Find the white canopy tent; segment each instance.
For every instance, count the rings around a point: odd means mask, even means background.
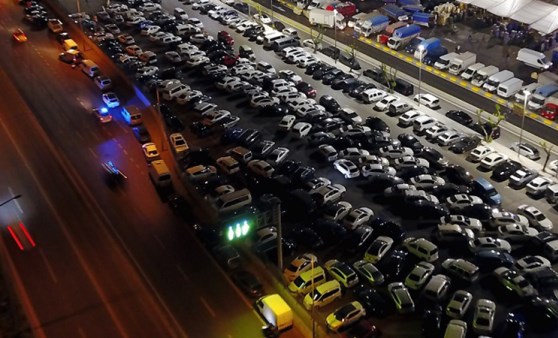
[[[557,8],[556,5],[554,5],[540,1],[532,1],[526,6],[522,7],[520,11],[517,11],[510,16],[510,18],[516,21],[530,25],[546,16]]]
[[[458,2],[466,4],[470,4],[475,0],[457,0]]]
[[[537,21],[530,25],[530,29],[536,30],[543,34],[549,34],[557,30],[558,30],[558,8],[555,6],[554,10],[541,19]]]
[[[510,0],[506,1],[507,0],[474,0],[470,2],[470,4],[483,9],[487,9],[501,4],[505,2],[511,2]]]
[[[531,3],[535,0],[509,0],[487,9],[490,13],[502,17],[509,17]]]

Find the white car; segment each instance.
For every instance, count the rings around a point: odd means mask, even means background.
[[[276,165],[284,161],[288,155],[290,151],[288,148],[282,147],[278,147],[274,149],[267,155],[266,160],[269,164],[274,165]]]
[[[467,157],[468,160],[475,163],[476,162],[480,162],[485,157],[497,151],[494,148],[482,145],[480,145],[471,151]]]
[[[174,133],[169,135],[170,143],[173,150],[176,155],[177,153],[177,155],[186,153],[189,149],[189,147],[183,135],[179,133]]]
[[[279,76],[293,82],[295,84],[297,84],[302,81],[302,77],[295,73],[294,71],[290,70],[280,70],[278,73]]]
[[[220,80],[216,82],[215,81],[215,86],[219,89],[224,90],[227,84],[234,82],[240,82],[241,80],[240,78],[236,77],[235,77],[226,76]]]
[[[526,187],[526,193],[533,196],[537,197],[540,196],[545,193],[546,189],[550,186],[554,184],[554,181],[549,178],[541,176],[538,176],[527,184]]]
[[[312,127],[311,123],[305,122],[297,122],[293,127],[291,130],[291,135],[292,135],[296,138],[302,138],[308,135]]]
[[[394,243],[393,239],[389,237],[385,236],[380,236],[374,240],[370,245],[366,251],[364,257],[366,261],[374,264],[379,262],[383,258],[393,245]]]
[[[98,86],[97,87],[103,91],[111,89],[113,88],[112,82],[110,78],[102,75],[98,76],[97,75],[94,79],[94,83]]]
[[[151,26],[147,26],[141,30],[141,35],[146,36],[154,34],[160,31],[161,29],[161,27],[156,25],[149,25]]]
[[[195,56],[186,61],[185,66],[188,68],[192,68],[200,66],[200,65],[208,63],[210,60],[208,57],[204,56]]]
[[[346,159],[338,159],[340,160],[335,160],[333,164],[335,169],[341,173],[345,178],[356,178],[356,177],[360,176],[360,171],[358,167],[351,161]]]
[[[399,100],[399,97],[392,95],[386,95],[382,100],[378,101],[374,107],[375,110],[379,111],[383,111],[387,110],[390,104]]]
[[[540,256],[532,256],[528,255],[516,261],[514,265],[516,269],[523,273],[528,273],[543,269],[551,266],[551,262],[544,257]]]
[[[401,147],[391,145],[380,148],[379,152],[379,156],[394,160],[405,156],[413,156],[414,154],[413,150],[407,147]]]
[[[366,280],[372,285],[382,285],[385,279],[383,275],[373,263],[367,262],[364,260],[360,260],[353,263],[354,270],[360,275],[361,280]]]
[[[155,144],[153,142],[149,142],[142,145],[142,149],[145,157],[148,162],[154,161],[155,160],[160,159],[160,155]]]
[[[519,297],[524,298],[530,297],[538,295],[538,291],[518,272],[514,270],[509,269],[505,267],[500,267],[495,269],[493,273],[497,279],[504,287],[518,295]]]
[[[158,43],[162,41],[162,39],[168,37],[172,36],[172,34],[167,32],[161,31],[159,31],[148,35],[148,38],[150,42],[154,42]]]
[[[125,50],[128,55],[133,56],[138,56],[142,54],[143,52],[142,48],[137,45],[133,44],[135,45],[130,45],[125,47]]]
[[[446,308],[446,315],[452,318],[458,319],[463,317],[466,313],[468,309],[472,302],[473,298],[472,294],[466,291],[462,290],[457,290],[453,295],[448,304]]]
[[[474,253],[486,250],[490,250],[503,252],[510,253],[511,251],[511,246],[509,242],[505,240],[491,237],[479,237],[479,238],[469,241],[468,245],[471,252]]]
[[[440,219],[440,224],[444,225],[449,224],[456,224],[461,227],[469,229],[473,231],[477,234],[483,231],[483,227],[481,221],[475,218],[471,218],[466,216],[453,214],[448,216],[442,216]]]
[[[463,136],[463,134],[455,130],[448,130],[436,136],[435,142],[439,144],[441,146],[448,146],[453,144],[460,140]]]
[[[271,24],[272,22],[271,18],[266,14],[264,13],[254,13],[253,16],[254,20],[259,21],[264,24]]]
[[[312,39],[306,39],[302,41],[301,45],[305,47],[309,48],[313,50],[317,49],[321,49],[322,47],[321,43],[317,43]]]
[[[539,232],[534,228],[518,224],[509,224],[498,227],[498,236],[512,242],[524,242],[537,235]]]
[[[355,124],[361,124],[363,121],[362,117],[355,111],[353,109],[347,108],[342,108],[338,113],[348,120]]]
[[[431,189],[435,186],[441,186],[445,184],[445,180],[442,178],[438,176],[426,174],[422,174],[424,175],[419,175],[411,178],[409,182],[411,184],[415,185],[418,189],[422,189],[427,190]]]
[[[145,66],[147,67],[143,67],[137,70],[136,75],[137,79],[138,78],[142,76],[150,76],[155,75],[159,72],[159,68],[155,66]]]
[[[204,96],[202,92],[197,90],[187,90],[187,91],[181,94],[176,97],[176,102],[181,105],[183,105],[188,103],[194,99],[197,98]],[[209,113],[211,112],[206,112],[206,114],[202,114],[202,116],[212,115]],[[225,116],[220,116],[223,117]]]
[[[120,102],[118,98],[115,93],[111,92],[106,93],[102,94],[102,98],[103,102],[107,105],[108,108],[112,108],[117,107],[120,105]]]
[[[295,279],[302,273],[309,270],[313,267],[318,267],[318,261],[317,257],[313,254],[309,253],[305,253],[292,260],[290,264],[284,269],[283,275],[287,281],[291,282]]]
[[[289,115],[284,115],[278,125],[278,127],[279,131],[283,131],[285,132],[290,130],[294,124],[296,117],[293,115],[291,115],[287,114]]]
[[[482,334],[487,335],[491,333],[493,329],[496,309],[496,305],[493,301],[486,299],[478,299],[476,305],[474,315],[472,323],[473,329],[476,333],[480,335]]]
[[[360,159],[364,156],[370,155],[369,151],[366,150],[353,147],[352,147],[341,150],[339,153],[339,157],[343,159],[346,159],[352,161],[359,162]]]
[[[359,227],[364,224],[368,223],[374,215],[374,213],[372,209],[365,207],[359,207],[361,208],[356,208],[352,210],[344,217],[342,222],[345,227],[351,230],[353,230]]]
[[[468,206],[470,206],[476,204],[483,204],[483,202],[481,198],[477,196],[465,194],[457,194],[447,198],[446,201],[450,209],[460,210]]]
[[[541,231],[552,231],[553,227],[552,221],[545,216],[540,210],[533,206],[528,206],[527,204],[523,204],[518,207],[517,212],[518,214],[523,216],[527,218],[530,226],[534,227]]]
[[[404,192],[407,191],[417,191],[417,188],[413,185],[412,185],[405,183],[401,183],[403,184],[398,184],[394,186],[386,188],[384,191],[384,196],[387,197],[398,197],[403,196]]]
[[[342,219],[352,210],[352,205],[348,202],[344,201],[340,201],[333,204],[329,204],[325,209],[322,215],[324,218],[329,219],[336,221],[338,221]]]
[[[250,106],[253,108],[259,108],[276,104],[280,103],[280,99],[276,97],[271,97],[268,95],[262,95],[255,98],[253,98],[250,102]]]
[[[512,213],[513,212],[495,210],[492,214],[489,223],[490,226],[495,227],[508,224],[520,224],[524,226],[529,226],[529,221],[525,216]]]
[[[430,167],[429,162],[425,159],[419,157],[411,156],[403,156],[403,157],[395,159],[393,162],[396,169],[400,169],[410,167],[418,166],[422,166],[428,168]]]
[[[414,120],[420,116],[426,115],[424,113],[417,110],[411,110],[407,112],[406,112],[400,116],[398,120],[398,124],[405,127],[410,126],[413,124]]]
[[[323,187],[330,185],[331,185],[331,181],[328,179],[324,177],[317,177],[319,178],[314,178],[305,183],[304,188],[307,191],[311,194],[313,194],[319,190]]]
[[[430,94],[418,94],[413,97],[414,101],[424,105],[432,109],[436,109],[440,107],[439,103],[439,99],[434,96]]]
[[[433,264],[426,262],[422,261],[417,263],[411,271],[407,276],[404,283],[407,288],[414,290],[418,290],[424,286],[427,282],[431,276],[435,268]]]
[[[336,149],[332,146],[327,144],[323,144],[318,146],[318,150],[321,155],[329,162],[332,162],[338,159],[338,153]]]
[[[365,177],[381,174],[387,174],[395,177],[397,172],[395,168],[388,166],[384,166],[380,164],[366,164],[361,167],[362,176]]]
[[[339,184],[330,184],[322,187],[314,193],[312,194],[322,205],[329,202],[335,202],[341,199],[341,198],[346,191],[346,189],[343,185]]]
[[[273,174],[275,170],[269,163],[263,160],[251,160],[247,165],[248,169],[257,175],[268,178],[272,177]]]
[[[63,31],[63,26],[62,22],[58,19],[53,18],[48,20],[47,25],[49,29],[52,33],[59,33]]]
[[[508,156],[505,155],[497,152],[496,152],[489,154],[482,159],[480,163],[481,167],[487,170],[491,170],[495,168],[498,165],[508,160]]]

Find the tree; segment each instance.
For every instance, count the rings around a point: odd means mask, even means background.
[[[355,66],[356,66],[356,48],[355,44],[351,44],[345,48],[345,51],[348,55],[350,60],[352,60],[349,66],[349,72],[351,72],[353,71]]]
[[[319,50],[319,46],[320,47],[324,37],[323,30],[324,32],[324,29],[322,25],[319,25],[317,30],[317,34],[315,37],[313,33],[315,31],[314,30],[311,25],[311,31],[310,33],[312,42],[314,43],[313,51],[315,54]]]
[[[397,69],[391,68],[393,67],[388,67],[386,64],[382,63],[381,68],[384,79],[385,78],[389,93],[393,93],[396,84],[397,74]]]
[[[488,118],[487,122],[483,124],[482,117],[483,110],[480,109],[476,111],[478,123],[482,130],[483,138],[485,142],[489,143],[493,141],[493,135],[495,131],[498,127],[501,121],[506,120],[506,115],[503,113],[500,105],[496,103],[495,108],[495,112],[490,116]],[[490,128],[490,133],[488,132],[487,127]]]
[[[545,153],[546,155],[543,167],[542,171],[543,170],[544,172],[550,159],[551,154],[553,146],[555,145],[551,144],[550,145],[545,141],[541,141],[539,144]]]

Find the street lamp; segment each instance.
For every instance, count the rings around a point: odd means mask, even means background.
[[[519,144],[517,148],[518,158],[520,155],[520,146],[519,146],[522,142],[524,126],[526,112],[527,110],[527,103],[531,95],[530,91],[525,90],[523,91],[524,97],[524,102],[522,114],[521,126],[519,136]]]
[[[0,207],[16,199],[18,199],[23,196],[20,194],[19,194],[12,196],[12,197],[5,201],[1,203],[0,202]]]
[[[422,75],[421,77],[423,60],[425,49],[424,51],[424,46],[421,44],[419,44],[417,48],[418,48],[419,52],[419,77],[418,96],[418,105],[420,108],[421,96],[421,91]]]
[[[337,36],[336,38],[337,32],[337,16],[338,12],[335,8],[333,11],[334,15],[334,47],[337,48]],[[337,62],[337,58],[335,61]]]

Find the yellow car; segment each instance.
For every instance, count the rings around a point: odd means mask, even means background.
[[[25,42],[27,41],[27,37],[25,33],[20,29],[18,28],[13,34],[13,36],[14,40],[21,43],[21,42]]]
[[[345,327],[357,322],[367,314],[361,303],[356,300],[337,309],[332,313],[328,315],[326,319],[327,327],[332,331],[336,332]]]

